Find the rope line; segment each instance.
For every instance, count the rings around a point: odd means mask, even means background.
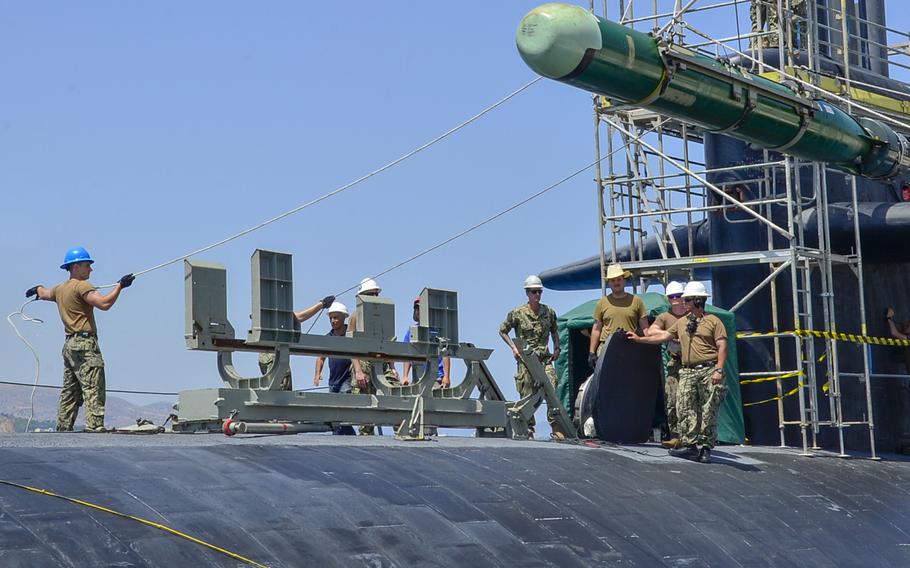
[[[13,328],[16,334],[19,338],[28,348],[31,352],[35,360],[35,377],[33,385],[24,385],[33,387],[30,396],[30,413],[26,425],[25,432],[29,431],[30,425],[34,417],[34,399],[40,375],[40,359],[37,351],[28,340],[27,341],[13,321],[13,316],[17,316],[23,321],[39,324],[44,324],[43,320],[25,314],[25,308],[31,303],[38,300],[37,296],[28,300],[22,305],[18,311],[10,313],[7,317],[7,321]]]
[[[194,543],[200,545],[257,568],[269,568],[268,566],[255,561],[167,526],[139,517],[124,513],[83,500],[58,494],[47,490],[28,486],[5,480],[0,480],[0,484],[55,498],[127,519],[161,530]]]
[[[472,232],[541,196],[567,182],[593,167],[598,163],[615,155],[625,147],[620,147],[596,160],[573,172],[563,178],[501,211],[443,240],[370,277],[376,279],[432,252]],[[665,118],[638,135],[642,136],[652,132],[669,120]],[[360,284],[356,284],[333,295],[341,296],[357,288]]]
[[[345,191],[393,167],[441,141],[481,118],[526,90],[541,80],[542,76],[533,79],[454,127],[382,166],[350,182],[312,200],[223,239],[161,263],[134,273],[134,276],[139,276],[165,267],[190,257],[207,251],[237,239],[308,208]]]
[[[541,196],[593,167],[598,161],[594,161],[579,169],[558,181],[501,211],[423,250],[370,277],[376,279],[432,252],[472,232]],[[335,294],[337,296],[343,295],[358,287],[359,283]]]
[[[106,389],[105,392],[110,393],[165,396],[179,396],[178,392],[139,391],[133,390],[110,389]],[[54,385],[27,383],[23,382],[0,380],[0,384],[15,386],[24,386],[38,388],[54,389],[59,390],[63,388],[62,386]],[[323,390],[329,388],[328,386],[320,386],[293,390],[298,391],[308,391]]]
[[[105,389],[105,392],[110,393],[135,394],[144,395],[171,396],[176,396],[180,393],[174,392],[139,391],[129,390]],[[56,385],[39,384],[25,383],[21,382],[0,380],[0,384],[16,386],[29,386],[37,388],[55,389],[59,390],[64,387]]]

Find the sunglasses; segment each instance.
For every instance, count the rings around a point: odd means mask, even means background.
[[[684,301],[685,303],[689,303],[694,302],[694,298],[685,298]]]
[[[529,290],[528,292],[531,294],[535,294],[539,295],[542,294],[542,290],[536,289],[538,290]]]
[[[680,299],[682,295],[680,294],[675,294],[671,295],[667,295],[668,299],[672,300],[676,299]]]

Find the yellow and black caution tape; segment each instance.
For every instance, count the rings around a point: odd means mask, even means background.
[[[738,333],[736,338],[745,338],[775,336],[786,335],[795,335],[803,337],[813,337],[855,343],[891,346],[910,346],[910,340],[871,336],[860,334],[853,334],[838,332],[811,330],[792,330],[794,331],[771,332],[760,332]]]
[[[5,480],[0,480],[1,484],[56,498],[104,512],[120,517],[130,519],[180,537],[218,552],[257,568],[269,568],[268,566],[247,558],[191,536],[164,525],[138,517],[113,510],[90,502],[54,493],[49,491],[20,484]]]
[[[798,390],[806,385],[803,383],[799,383],[798,386],[785,393],[780,396],[777,396],[770,398],[754,402],[746,403],[743,404],[743,407],[747,407],[766,403],[776,401],[795,394],[799,391]]]
[[[800,371],[796,371],[794,372],[786,373],[786,374],[764,377],[759,378],[749,379],[740,380],[740,384],[752,384],[772,381],[780,379],[786,379],[796,377],[804,374]]]
[[[736,339],[745,339],[759,337],[782,336],[792,335],[796,335],[796,332],[792,331],[779,331],[777,332],[740,332],[736,334]]]
[[[751,379],[740,380],[740,384],[751,384],[791,378],[805,375],[801,370],[780,375]],[[799,388],[806,386],[804,383],[799,383],[798,386],[779,397],[775,397],[759,401],[748,403],[744,403],[743,407],[751,406],[779,400],[783,398],[797,393]],[[817,360],[820,364],[827,356],[827,352],[823,352]],[[830,383],[826,382],[822,386],[823,392],[828,392]]]

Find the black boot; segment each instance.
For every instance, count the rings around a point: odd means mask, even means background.
[[[698,455],[698,461],[701,463],[711,463],[711,450],[708,446],[703,446],[700,451]]]
[[[694,459],[698,457],[699,453],[697,447],[694,445],[692,445],[687,447],[679,449],[672,449],[668,450],[668,454],[672,456],[687,459]]]

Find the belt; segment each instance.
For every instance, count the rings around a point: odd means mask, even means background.
[[[67,335],[66,338],[68,339],[73,337],[94,338],[97,336],[94,332],[75,332],[77,333]]]
[[[693,365],[683,365],[684,368],[693,369],[701,369],[711,367],[717,367],[717,360],[697,364]]]

